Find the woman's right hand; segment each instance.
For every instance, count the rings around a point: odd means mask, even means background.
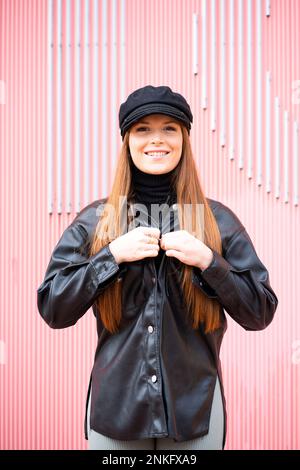
[[[140,226],[117,238],[109,243],[110,250],[118,264],[127,261],[132,262],[148,257],[156,257],[160,248],[159,244],[160,230],[157,228]],[[150,237],[152,237],[151,243],[149,243]]]

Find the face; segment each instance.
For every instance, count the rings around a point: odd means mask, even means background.
[[[130,128],[129,137],[129,143],[130,153],[135,166],[145,173],[156,174],[161,174],[169,172],[176,167],[181,157],[183,140],[181,128],[179,122],[175,119],[169,116],[161,114],[152,114],[141,119]]]

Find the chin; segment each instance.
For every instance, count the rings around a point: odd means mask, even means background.
[[[162,165],[158,166],[159,165],[155,165],[151,166],[142,168],[142,171],[149,173],[156,174],[166,173],[170,171],[171,171],[171,169],[163,166]]]

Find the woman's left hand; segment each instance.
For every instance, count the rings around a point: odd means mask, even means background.
[[[197,267],[203,270],[207,268],[213,259],[213,253],[211,249],[201,241],[185,230],[179,230],[174,232],[170,232],[163,234],[160,240],[160,247],[165,250],[167,256],[175,257],[183,263],[189,265]]]

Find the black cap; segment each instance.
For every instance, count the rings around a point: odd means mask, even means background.
[[[173,117],[182,122],[186,127],[190,134],[191,124],[193,121],[193,116],[189,105],[185,99],[181,94],[174,92],[167,86],[160,86],[156,87],[148,85],[134,91],[128,96],[126,101],[121,104],[119,112],[119,123],[122,139],[123,140],[126,131],[136,122],[144,116],[156,113],[163,114]]]

